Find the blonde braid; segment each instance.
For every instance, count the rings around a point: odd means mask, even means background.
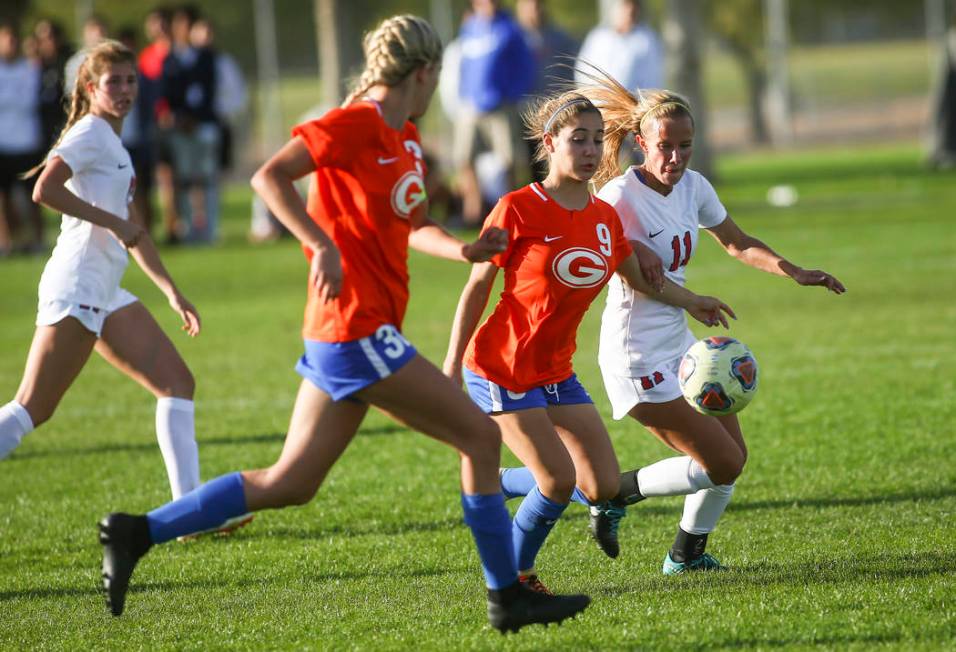
[[[440,62],[442,51],[441,41],[433,27],[426,20],[410,15],[399,15],[386,19],[374,30],[366,35],[363,40],[363,47],[365,54],[366,66],[342,105],[347,106],[363,95],[375,85],[395,86],[408,76],[417,67]]]

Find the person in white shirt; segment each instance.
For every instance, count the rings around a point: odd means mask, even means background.
[[[43,223],[38,207],[30,206],[24,215],[18,209],[17,192],[29,194],[32,182],[18,178],[20,174],[35,164],[42,154],[42,134],[40,116],[41,69],[38,63],[21,55],[19,34],[13,24],[0,24],[0,257],[19,250],[37,253],[43,250]],[[28,221],[30,230],[28,243],[18,242],[22,228]]]
[[[597,26],[588,33],[578,54],[578,60],[600,67],[631,92],[644,88],[659,88],[663,86],[664,68],[664,50],[659,35],[646,23],[641,20],[641,3],[637,0],[616,0],[611,15],[611,24]],[[575,77],[578,83],[588,83],[588,78],[578,67]]]
[[[610,283],[600,334],[599,362],[615,420],[629,415],[681,455],[621,474],[621,493],[605,505],[591,508],[591,529],[600,546],[602,532],[615,534],[625,506],[651,496],[686,495],[683,514],[674,544],[665,558],[663,572],[668,575],[694,570],[715,570],[723,567],[705,549],[707,538],[727,506],[747,458],[747,450],[736,415],[713,417],[696,412],[682,397],[677,378],[678,364],[694,340],[683,312],[636,291],[616,277]],[[597,195],[616,208],[628,239],[637,252],[644,275],[684,285],[685,270],[697,246],[698,228],[704,228],[731,256],[756,269],[793,279],[799,285],[824,287],[839,295],[846,290],[839,280],[824,271],[803,269],[780,256],[764,243],[743,231],[728,215],[708,180],[688,167],[693,147],[694,121],[687,100],[670,91],[642,91],[638,98],[606,74],[590,73],[591,85],[579,90],[603,110],[606,131],[604,157],[596,175],[598,182],[606,182]],[[620,174],[618,151],[631,132],[644,155],[644,162]]]
[[[14,399],[0,408],[0,460],[8,456],[26,434],[49,419],[94,349],[107,361],[157,396],[156,431],[174,498],[199,486],[199,463],[194,431],[193,377],[178,351],[143,304],[119,285],[130,254],[165,295],[191,337],[200,332],[200,318],[195,308],[181,293],[163,265],[150,238],[129,216],[135,181],[130,157],[118,138],[123,121],[133,104],[137,90],[134,54],[116,41],[105,41],[91,49],[78,70],[69,115],[62,134],[40,167],[42,172],[34,188],[33,199],[63,214],[60,235],[40,280],[37,326],[21,383]]]

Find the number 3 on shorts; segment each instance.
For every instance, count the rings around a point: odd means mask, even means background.
[[[383,351],[385,355],[392,359],[396,359],[402,356],[409,343],[397,330],[393,325],[386,324],[379,327],[375,334],[376,339],[385,345]]]

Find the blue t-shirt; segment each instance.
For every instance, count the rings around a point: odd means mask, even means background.
[[[463,101],[482,112],[492,111],[504,104],[517,101],[530,91],[534,82],[536,71],[535,60],[524,39],[521,29],[507,12],[499,10],[490,20],[475,14],[465,21],[460,31],[461,57],[459,95]]]

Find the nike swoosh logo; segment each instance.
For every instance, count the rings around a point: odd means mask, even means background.
[[[398,160],[398,157],[393,157],[389,158],[379,157],[377,160],[378,164],[383,165],[389,164],[394,162]]]
[[[560,236],[546,236],[548,235],[544,236],[544,242],[548,243],[549,242],[562,238],[564,236],[558,235]]]
[[[664,229],[662,229],[654,233],[649,233],[648,236],[649,238],[653,238],[662,233]]]
[[[123,169],[127,167],[127,164],[118,164],[118,169]]]

